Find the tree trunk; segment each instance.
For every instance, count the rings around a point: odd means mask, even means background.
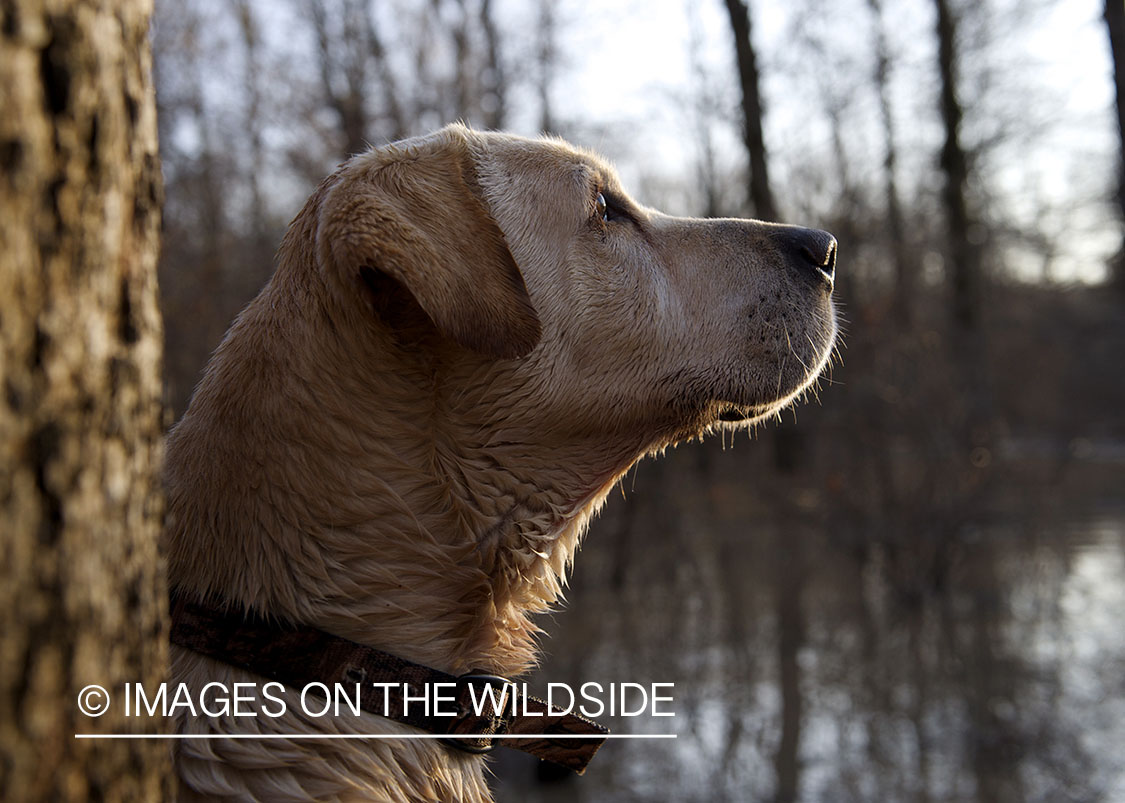
[[[768,176],[767,157],[762,126],[763,112],[759,86],[760,80],[755,52],[752,41],[752,27],[749,6],[742,0],[725,0],[729,15],[735,46],[737,64],[742,94],[743,132],[749,163],[748,195],[753,214],[760,219],[774,222],[778,217]],[[783,419],[778,421],[774,433],[774,451],[775,467],[784,472],[796,472],[803,461],[804,445],[803,434],[794,421],[790,423]]]
[[[310,4],[308,9],[317,43],[317,62],[322,92],[327,104],[337,116],[342,145],[342,158],[348,158],[368,149],[368,124],[364,78],[367,67],[367,48],[356,41],[357,37],[366,36],[373,30],[366,8],[356,0],[347,0],[340,10],[345,41],[337,41],[329,29],[328,11],[322,2]]]
[[[777,573],[775,587],[778,669],[778,685],[781,701],[781,733],[773,760],[776,774],[775,803],[793,803],[799,799],[801,733],[804,707],[801,689],[801,669],[798,658],[805,641],[805,623],[802,608],[801,591],[805,583],[803,550],[804,531],[796,533],[777,527],[774,533],[774,544]]]
[[[697,7],[690,6],[688,50],[692,81],[691,86],[693,126],[698,152],[696,173],[703,197],[703,218],[724,217],[720,191],[721,181],[717,164],[712,129],[715,110],[721,106],[711,89],[709,77],[704,61],[705,43]],[[701,465],[706,465],[709,453],[702,448],[694,451]]]
[[[939,159],[944,178],[942,200],[947,223],[948,241],[947,257],[950,261],[952,328],[950,340],[951,356],[959,385],[955,394],[961,410],[949,410],[953,420],[958,420],[961,437],[967,448],[966,455],[971,461],[974,449],[989,449],[995,427],[991,386],[987,358],[986,333],[981,325],[984,260],[980,237],[973,234],[982,226],[971,214],[968,199],[970,156],[959,139],[963,113],[957,94],[957,72],[960,57],[957,51],[957,17],[948,0],[936,0],[941,115],[946,136]]]
[[[1121,146],[1119,151],[1118,170],[1117,201],[1122,221],[1125,222],[1125,2],[1121,0],[1106,0],[1104,12],[1110,43],[1114,67],[1118,129]],[[1125,288],[1125,237],[1117,255],[1114,257],[1112,267],[1115,280],[1119,287]]]
[[[539,127],[540,134],[558,134],[551,94],[551,90],[557,68],[557,49],[556,44],[557,28],[555,10],[551,0],[539,0],[536,39],[536,60],[535,87],[540,106]]]
[[[947,0],[936,0],[941,114],[945,136],[940,158],[940,166],[945,178],[942,196],[948,227],[953,319],[960,328],[967,331],[975,330],[979,322],[981,263],[980,249],[972,240],[971,231],[973,224],[968,207],[967,194],[969,166],[968,156],[960,140],[960,130],[963,114],[957,95],[956,74],[958,59],[956,48],[956,19]]]
[[[482,0],[479,11],[481,25],[485,34],[486,48],[486,66],[482,99],[482,118],[486,128],[497,130],[504,128],[507,118],[508,108],[507,93],[508,89],[506,71],[504,67],[500,45],[500,36],[495,21],[495,14],[491,0]]]
[[[895,273],[894,294],[895,318],[904,329],[909,328],[913,317],[914,286],[917,267],[907,242],[902,209],[897,186],[897,168],[898,156],[889,85],[891,61],[883,17],[881,0],[868,0],[868,6],[876,22],[876,65],[874,77],[879,99],[880,117],[884,138],[884,188],[888,230]]]
[[[763,113],[756,56],[751,37],[752,32],[749,8],[743,0],[726,0],[734,39],[742,98],[743,122],[743,136],[749,159],[749,195],[753,214],[760,219],[774,221],[777,216],[768,176],[767,161],[762,122]]]
[[[386,137],[393,141],[407,137],[410,132],[400,98],[399,86],[388,62],[387,52],[374,22],[374,10],[375,2],[370,2],[367,9],[366,18],[367,46],[374,60],[381,87],[381,94],[385,105],[388,119],[386,127]]]
[[[148,37],[149,0],[50,2],[10,0],[0,7],[0,358],[0,780],[0,799],[14,801],[157,800],[171,796],[167,743],[136,740],[77,740],[75,733],[135,731],[140,727],[124,717],[120,695],[124,682],[160,683],[166,674],[166,587],[157,544],[163,512],[159,481],[161,324],[157,303],[156,273],[161,185]],[[90,683],[105,686],[114,702],[100,719],[77,711],[78,692]]]
[[[261,36],[258,23],[250,0],[237,0],[235,11],[242,40],[245,75],[245,92],[246,98],[244,119],[246,135],[249,147],[250,169],[247,175],[250,193],[250,219],[252,244],[255,253],[263,251],[269,252],[267,243],[269,238],[261,179],[265,172],[264,156],[265,148],[263,132],[265,126],[263,107]]]

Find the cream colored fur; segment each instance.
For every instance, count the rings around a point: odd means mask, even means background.
[[[235,322],[214,356],[185,416],[169,437],[167,547],[173,588],[319,628],[454,674],[474,669],[515,677],[534,664],[537,628],[531,617],[554,603],[587,521],[623,473],[642,456],[719,426],[739,426],[773,414],[809,386],[826,361],[835,336],[835,316],[827,287],[800,275],[773,225],[743,220],[672,218],[629,201],[605,161],[553,139],[533,140],[451,126],[430,135],[370,151],[348,161],[321,185],[289,227],[273,278]],[[185,799],[488,801],[484,760],[423,741],[195,741],[178,743],[177,766]],[[184,719],[183,733],[317,733],[328,727],[356,732],[406,732],[405,728],[375,716],[306,721],[291,695],[286,717]],[[194,685],[255,679],[223,664],[174,648],[174,679]],[[595,202],[600,191],[611,197],[610,221],[603,221]]]

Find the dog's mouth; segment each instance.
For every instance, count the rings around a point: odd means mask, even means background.
[[[731,405],[721,410],[717,417],[720,422],[737,423],[747,421],[754,416],[750,408]]]
[[[790,344],[786,333],[788,348],[777,355],[779,363],[776,367],[776,383],[766,388],[751,383],[745,388],[726,389],[712,409],[715,423],[733,426],[753,424],[769,418],[801,397],[813,387],[830,359],[837,332],[834,309],[829,305],[826,321],[814,320],[815,326],[810,325],[807,337],[808,347],[798,349]]]
[[[785,403],[775,403],[759,405],[740,405],[729,403],[723,406],[717,413],[715,419],[716,423],[739,424],[745,424],[759,421],[775,413]]]
[[[791,392],[779,398],[762,403],[741,404],[730,402],[721,402],[713,413],[715,423],[736,426],[751,424],[755,424],[776,414],[800,396],[815,379],[816,374],[812,374],[802,383]]]

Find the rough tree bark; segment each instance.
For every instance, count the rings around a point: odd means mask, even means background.
[[[1116,197],[1122,221],[1125,221],[1125,2],[1121,0],[1106,0],[1104,12],[1114,66],[1114,78],[1116,93],[1116,106],[1120,144],[1118,167],[1118,181]],[[1125,289],[1125,238],[1112,264],[1113,277],[1120,288]]]
[[[163,680],[167,660],[165,582],[157,543],[163,509],[159,488],[161,328],[155,278],[161,187],[148,42],[149,0],[46,2],[7,0],[0,7],[0,412],[0,799],[14,801],[159,800],[171,791],[168,748],[161,742],[75,740],[74,733],[125,731],[138,728],[123,716],[119,690],[126,681],[154,684]],[[87,683],[104,685],[117,702],[98,720],[78,714],[77,695]]]

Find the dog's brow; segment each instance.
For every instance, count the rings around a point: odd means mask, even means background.
[[[603,171],[594,166],[584,163],[580,165],[579,171],[591,195],[596,194],[606,183]]]
[[[609,205],[636,225],[640,226],[643,219],[643,214],[640,209],[629,197],[621,187],[615,175],[608,170],[597,165],[582,164],[582,172],[586,179],[589,193],[591,197],[599,193],[603,194]]]
[[[615,182],[604,185],[601,191],[611,209],[621,215],[640,230],[644,229],[643,223],[644,215],[637,206],[618,186]]]

